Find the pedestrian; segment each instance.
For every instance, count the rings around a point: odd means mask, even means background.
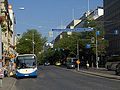
[[[8,70],[6,65],[3,66],[4,70],[4,77],[8,77]]]
[[[89,64],[87,60],[86,67],[88,70],[89,68]]]
[[[4,78],[4,68],[2,66],[0,69],[0,77],[1,79]]]

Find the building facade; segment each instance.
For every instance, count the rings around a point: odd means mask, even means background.
[[[9,47],[9,53],[12,54],[14,53],[15,43],[15,23],[16,25],[15,16],[12,8],[12,4],[11,6],[9,3],[8,8],[10,19],[12,23],[10,26],[9,35],[8,39],[9,38],[10,38]]]
[[[73,20],[72,22],[68,24],[66,28],[74,29],[77,24],[80,23],[81,20]]]
[[[83,15],[79,20],[81,21],[74,27],[76,28],[80,28],[84,26],[85,21],[88,17],[92,18],[92,19],[97,21],[97,19],[104,15],[104,12],[103,7],[97,7],[95,10],[91,11],[88,13],[87,12],[83,14]]]
[[[120,54],[120,33],[119,35],[120,29],[120,0],[104,0],[104,21],[105,19],[104,24],[104,26],[106,34],[106,39],[108,39],[109,43],[108,51],[108,55],[111,55],[118,54],[116,55]]]
[[[103,7],[98,7],[94,10],[89,12],[85,12],[82,16],[81,18],[80,16],[80,18],[76,20],[73,20],[65,27],[71,29],[79,28],[83,28],[84,26],[85,20],[89,17],[90,17],[94,20],[99,21],[103,21],[103,17],[104,13]],[[63,37],[63,34],[66,32],[62,32],[61,34],[56,37],[55,41],[57,41]],[[70,35],[72,35],[72,32],[67,32],[68,37]]]
[[[0,29],[1,37],[0,41],[2,44],[0,48],[1,48],[2,55],[1,53],[2,58],[7,57],[9,57],[11,52],[11,49],[12,51],[14,47],[12,47],[13,45],[13,39],[14,25],[14,17],[12,9],[8,2],[8,0],[0,0],[0,25],[1,29],[0,27],[1,31]],[[4,61],[2,61],[3,63],[4,65]]]

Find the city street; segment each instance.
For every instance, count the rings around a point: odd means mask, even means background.
[[[120,90],[120,0],[35,0],[37,1],[31,0],[14,0],[0,0],[0,90]]]
[[[28,78],[20,79],[16,80],[15,84],[13,85],[16,85],[12,87],[12,90],[120,90],[120,84],[119,86],[120,81],[116,80],[112,80],[105,78],[93,76],[79,73],[75,72],[71,71],[73,70],[64,69],[66,68],[61,68],[53,66],[40,66],[39,68],[38,75],[39,73],[38,78]]]

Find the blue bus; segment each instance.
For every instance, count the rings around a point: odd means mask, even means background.
[[[18,55],[16,58],[16,78],[27,77],[37,77],[37,62],[36,55],[34,54],[21,54],[23,55]]]

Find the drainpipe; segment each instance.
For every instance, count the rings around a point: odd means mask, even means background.
[[[1,28],[2,30],[1,25],[1,21],[0,24],[0,61],[3,61],[2,60],[2,31]],[[0,10],[0,15],[1,13],[1,8]],[[0,3],[1,3],[1,2],[0,1]],[[0,62],[1,63],[3,62]],[[2,65],[3,64],[1,64],[1,65]]]
[[[0,25],[0,60],[2,60],[2,35],[1,24]]]

